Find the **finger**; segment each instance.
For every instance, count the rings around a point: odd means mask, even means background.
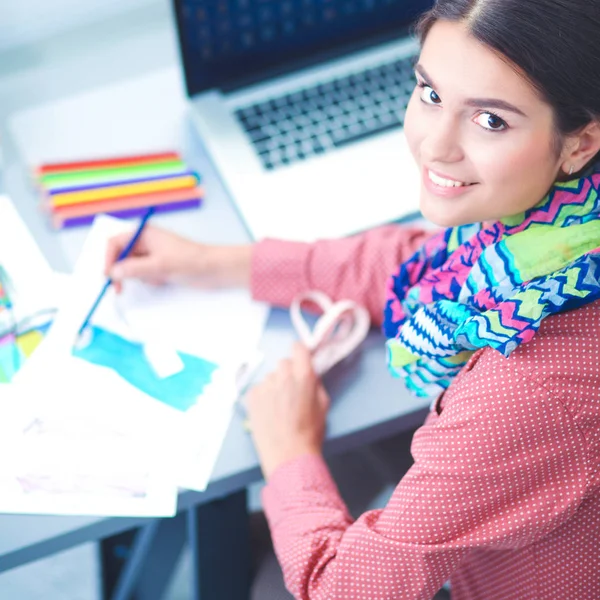
[[[144,278],[144,282],[150,285],[150,286],[159,287],[165,286],[167,282],[164,277],[147,277],[149,278]],[[123,291],[123,283],[121,280],[117,280],[113,278],[111,278],[116,293],[119,294]]]
[[[278,377],[278,371],[276,370],[271,372],[265,377],[263,384],[267,385],[271,385],[275,383],[277,381]]]
[[[247,392],[245,400],[246,408],[249,410],[251,410],[255,403],[260,393],[260,384],[258,384],[253,387]]]
[[[245,403],[248,409],[251,410],[261,399],[264,395],[265,391],[269,386],[268,379],[268,375],[264,380],[256,384],[249,389],[246,396]]]
[[[288,376],[292,374],[293,370],[293,364],[290,358],[281,360],[278,366],[278,373],[283,376]]]
[[[304,380],[309,377],[315,377],[314,370],[312,364],[312,357],[310,352],[307,347],[300,343],[295,343],[293,348],[292,357],[292,363],[295,376],[300,379]]]
[[[252,387],[250,391],[256,399],[264,396],[268,394],[270,389],[271,391],[278,386],[279,377],[278,377],[277,370],[266,375],[262,381],[256,384]]]
[[[329,395],[323,385],[319,385],[316,396],[319,403],[323,411],[328,411],[331,403]]]
[[[112,267],[117,261],[119,256],[131,239],[131,233],[126,232],[112,237],[108,242],[107,249],[105,255],[105,275],[108,275]]]
[[[166,285],[167,281],[165,277],[156,276],[154,277],[150,277],[146,279],[144,281],[152,286],[159,287]]]
[[[156,259],[146,256],[137,257],[133,255],[118,262],[110,269],[109,274],[114,281],[121,282],[127,279],[136,279],[156,281],[161,281],[160,269],[157,263]]]

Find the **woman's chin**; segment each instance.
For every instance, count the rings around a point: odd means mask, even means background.
[[[451,205],[451,201],[444,199],[432,199],[427,191],[421,193],[420,206],[420,210],[424,218],[436,225],[445,228],[468,224],[474,221],[465,219],[464,211],[457,210],[458,207]]]

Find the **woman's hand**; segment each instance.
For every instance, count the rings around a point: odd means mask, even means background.
[[[304,346],[296,343],[291,359],[283,360],[276,371],[271,374],[261,383],[251,389],[248,398],[248,410],[251,430],[260,460],[264,476],[267,480],[280,464],[302,455],[320,454],[325,432],[326,417],[329,406],[329,397],[312,367],[310,354]]]
[[[250,277],[251,246],[215,246],[200,244],[153,226],[149,226],[144,229],[137,243],[128,257],[117,263],[117,258],[131,238],[131,233],[123,233],[112,238],[109,242],[106,253],[105,266],[106,275],[113,279],[117,292],[121,291],[123,281],[132,278],[139,279],[152,284],[159,285],[171,282],[178,282],[196,285],[207,288],[248,286]]]

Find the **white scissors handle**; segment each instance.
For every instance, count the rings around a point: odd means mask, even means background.
[[[313,366],[318,375],[322,375],[328,371],[336,364],[348,356],[363,342],[367,335],[370,327],[370,318],[367,309],[350,300],[343,300],[334,303],[327,295],[319,291],[309,291],[296,297],[292,303],[290,309],[292,323],[302,343],[311,351],[313,359]],[[302,305],[309,302],[319,307],[323,314],[319,317],[313,329],[308,326],[302,314]]]

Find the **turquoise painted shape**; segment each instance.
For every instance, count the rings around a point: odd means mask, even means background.
[[[8,337],[0,340],[0,383],[6,383],[10,382],[18,369],[20,361],[20,351],[16,346],[13,339],[8,339]]]
[[[162,378],[158,376],[146,358],[142,344],[131,341],[101,328],[92,325],[90,329],[91,337],[90,342],[82,348],[73,348],[72,355],[94,364],[112,369],[128,382],[150,396],[180,411],[186,411],[196,403],[197,399],[211,379],[217,365],[204,359],[184,353],[177,352],[185,367],[178,373]]]

